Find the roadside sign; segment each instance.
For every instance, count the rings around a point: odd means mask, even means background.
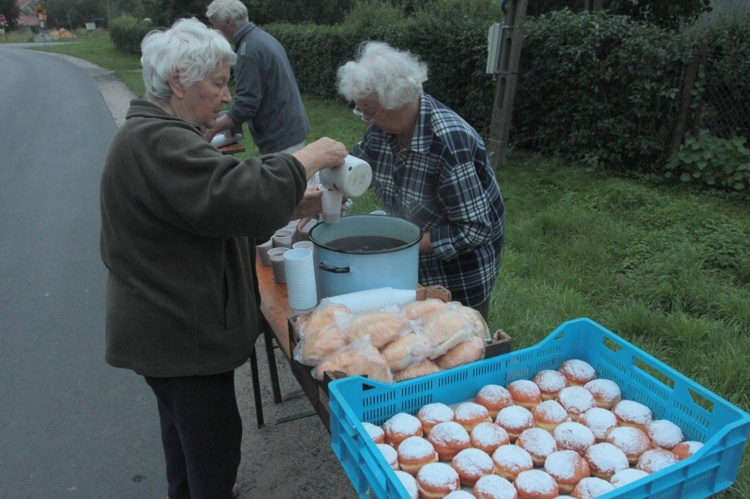
[[[7,22],[7,20],[4,14],[0,13],[0,24],[6,24]]]
[[[35,13],[39,15],[42,15],[47,13],[41,4],[37,4],[35,9]]]

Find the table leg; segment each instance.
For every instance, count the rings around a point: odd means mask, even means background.
[[[265,319],[262,319],[262,325],[269,370],[269,374],[271,379],[274,401],[277,405],[283,401],[281,393],[276,362],[275,358],[273,340],[271,329]]]
[[[255,400],[257,424],[259,429],[264,426],[264,420],[260,384],[257,357],[255,347],[250,355],[250,363],[253,385],[253,389]]]

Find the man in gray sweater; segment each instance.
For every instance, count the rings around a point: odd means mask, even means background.
[[[306,138],[311,129],[290,62],[282,45],[272,36],[249,21],[247,7],[239,0],[214,0],[207,8],[206,15],[214,27],[234,46],[238,58],[234,69],[235,91],[234,99],[231,109],[217,121],[216,126],[206,131],[205,136],[209,141],[217,134],[246,122],[253,139],[261,154],[280,152],[294,152],[304,147]]]

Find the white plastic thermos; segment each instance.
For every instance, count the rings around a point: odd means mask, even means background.
[[[352,198],[360,196],[365,193],[371,184],[372,176],[372,171],[370,165],[365,161],[351,155],[347,155],[345,162],[342,166],[322,170],[319,172],[321,184],[329,190],[337,190],[347,197]]]

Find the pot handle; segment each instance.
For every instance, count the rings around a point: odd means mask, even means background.
[[[350,273],[351,271],[350,267],[337,267],[329,265],[323,262],[322,261],[319,265],[320,270],[333,273],[341,274],[346,273]]]

